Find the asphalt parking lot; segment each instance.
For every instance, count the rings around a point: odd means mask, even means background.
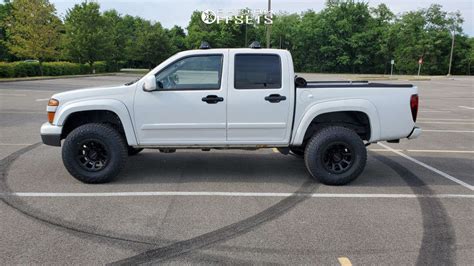
[[[394,144],[370,145],[367,166],[361,177],[349,185],[341,187],[326,186],[311,180],[301,159],[276,153],[271,148],[254,151],[217,151],[205,152],[188,150],[166,155],[152,149],[130,158],[116,182],[100,185],[85,185],[72,178],[62,165],[60,149],[40,144],[39,127],[46,119],[45,106],[51,94],[76,88],[120,84],[135,79],[130,75],[121,75],[0,83],[0,220],[0,264],[103,264],[152,263],[183,264],[311,264],[348,265],[373,264],[474,265],[474,77],[434,78],[429,81],[409,81],[419,86],[420,108],[417,124],[425,130],[419,139]],[[304,76],[311,80],[341,77],[309,74]]]

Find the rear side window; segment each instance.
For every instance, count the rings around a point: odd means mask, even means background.
[[[237,54],[235,58],[235,67],[234,65],[235,74],[234,87],[237,89],[270,89],[281,88],[281,81],[282,77],[281,70],[281,61],[279,55],[261,54]]]

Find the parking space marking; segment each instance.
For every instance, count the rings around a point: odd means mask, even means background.
[[[37,99],[34,101],[39,102],[44,101],[48,101],[51,99],[49,98],[45,98],[41,99]]]
[[[462,106],[457,106],[460,108],[469,109],[470,110],[474,110],[474,107]]]
[[[452,111],[446,110],[421,110],[423,111],[419,111],[419,113],[445,113],[450,112]]]
[[[21,97],[28,96],[24,94],[0,94],[0,96],[8,96]]]
[[[459,119],[443,118],[420,118],[416,121],[460,121],[473,122],[474,120],[474,119]]]
[[[352,264],[350,260],[346,257],[339,257],[338,260],[341,266],[352,266]]]
[[[422,129],[423,132],[436,132],[453,133],[474,133],[474,131],[468,130],[432,130]]]
[[[0,196],[6,197],[10,196],[21,197],[99,197],[132,197],[155,196],[171,196],[208,197],[286,197],[293,196],[300,197],[323,198],[379,198],[402,199],[433,198],[459,198],[474,199],[474,194],[468,195],[470,194],[378,194],[356,193],[302,193],[283,193],[261,192],[223,192],[201,191],[152,191],[148,192],[56,192],[22,192],[0,193]]]
[[[474,191],[474,186],[469,184],[450,175],[424,163],[414,158],[392,148],[384,144],[380,143],[377,144],[391,151],[402,157],[411,161],[419,165],[448,179],[461,185],[462,186]]]
[[[34,144],[22,143],[0,143],[0,146],[27,146],[32,145]]]
[[[415,152],[424,153],[458,153],[465,154],[465,153],[469,154],[474,153],[474,151],[466,150],[423,150],[409,149],[405,150],[401,149],[393,149],[394,151],[403,152]],[[380,152],[392,152],[392,150],[382,149],[369,149],[369,151]]]
[[[474,151],[462,150],[414,150],[410,149],[405,151],[409,152],[413,152],[428,153],[467,153],[469,154],[474,153]]]
[[[32,111],[0,111],[0,113],[5,114],[46,114],[46,111],[42,112],[36,111],[38,112]]]
[[[276,148],[272,148],[272,151],[275,153],[279,153],[278,149]]]
[[[474,122],[463,122],[445,121],[418,121],[415,123],[420,124],[451,124],[468,125],[474,125]]]

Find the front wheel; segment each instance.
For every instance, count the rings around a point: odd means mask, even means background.
[[[85,183],[103,183],[108,182],[118,175],[125,164],[127,157],[127,145],[123,137],[113,128],[104,124],[93,123],[83,125],[75,129],[66,137],[62,151],[62,157],[64,165],[70,174],[75,178]]]
[[[344,185],[354,180],[361,174],[365,167],[367,158],[367,152],[364,144],[362,140],[353,130],[338,126],[333,126],[322,129],[314,135],[308,143],[305,150],[305,164],[312,177],[327,185]]]
[[[136,155],[142,151],[143,151],[143,148],[135,148],[131,146],[128,146],[128,154],[129,156],[133,156]]]

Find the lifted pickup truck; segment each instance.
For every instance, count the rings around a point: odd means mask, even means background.
[[[119,174],[129,155],[136,154],[145,148],[159,149],[163,152],[173,152],[177,149],[243,149],[278,148],[284,155],[289,153],[302,157],[311,176],[323,183],[333,185],[343,185],[357,178],[364,169],[367,157],[366,146],[377,141],[397,141],[402,138],[415,138],[422,132],[415,124],[418,106],[417,88],[411,85],[337,81],[307,82],[301,78],[295,78],[291,54],[287,50],[242,48],[244,49],[205,49],[180,52],[166,60],[138,81],[117,87],[74,90],[53,95],[47,107],[49,121],[41,126],[42,141],[47,145],[60,146],[63,139],[62,157],[64,165],[72,176],[85,183],[100,183],[109,181]]]

